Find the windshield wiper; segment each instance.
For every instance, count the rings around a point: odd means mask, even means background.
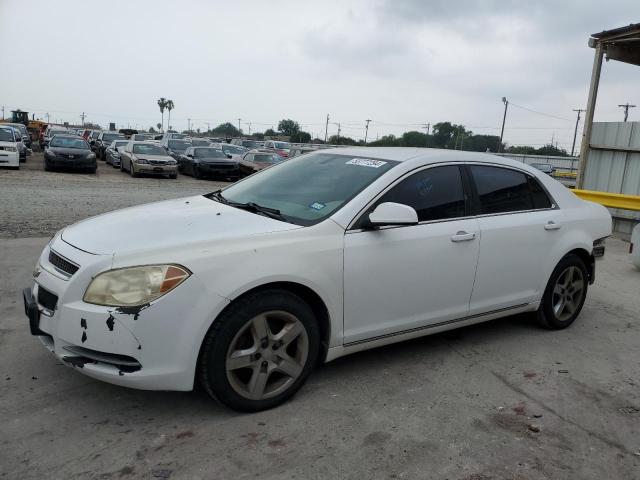
[[[217,190],[205,196],[213,198],[221,203],[237,208],[249,211],[253,213],[260,214],[277,220],[286,221],[284,216],[281,214],[280,210],[260,205],[254,202],[241,203],[232,201],[224,197],[221,190]]]

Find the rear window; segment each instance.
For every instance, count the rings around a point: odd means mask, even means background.
[[[278,155],[266,154],[255,154],[253,161],[256,163],[270,163],[268,164],[278,163],[283,160]]]
[[[192,145],[188,142],[181,140],[169,140],[168,143],[168,147],[172,150],[178,151],[180,152],[184,151]]]
[[[527,176],[523,173],[515,170],[500,167],[471,165],[471,170],[479,198],[482,214],[493,214],[526,210],[532,210],[534,206]]]
[[[120,134],[104,134],[102,138],[103,142],[108,143],[112,142],[112,141],[120,138],[124,138],[124,136]]]

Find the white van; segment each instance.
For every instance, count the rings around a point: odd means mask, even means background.
[[[16,135],[20,135],[11,127],[4,127],[0,125],[0,166],[12,167],[19,170],[20,165],[18,145]]]

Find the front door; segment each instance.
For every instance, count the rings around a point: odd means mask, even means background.
[[[374,230],[355,229],[346,232],[344,254],[344,340],[345,344],[403,332],[465,317],[468,313],[479,251],[479,231],[476,218],[465,218],[468,208],[459,165],[447,165],[424,169],[405,178],[383,194],[365,214],[370,213],[376,205],[385,202],[395,202],[412,206],[418,213],[419,224],[410,226],[386,227]]]

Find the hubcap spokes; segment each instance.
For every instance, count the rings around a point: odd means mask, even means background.
[[[282,311],[270,311],[261,314],[248,321],[233,339],[227,352],[226,367],[227,377],[233,389],[242,396],[254,400],[258,400],[273,397],[285,391],[302,373],[308,354],[308,336],[303,324],[292,314]]]
[[[578,308],[582,300],[584,293],[584,277],[582,271],[573,265],[564,270],[557,280],[553,290],[552,299],[552,303],[555,316],[559,321],[564,321],[570,318]]]

